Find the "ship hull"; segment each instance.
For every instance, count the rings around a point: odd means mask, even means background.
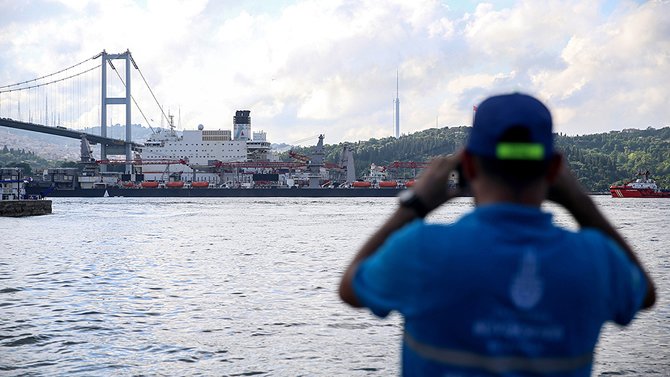
[[[106,188],[80,189],[58,189],[49,193],[48,197],[178,197],[294,197],[395,197],[403,190],[396,188],[365,188],[331,189],[317,188],[313,189],[305,188],[255,188],[251,189],[243,188],[131,188],[110,187]],[[43,189],[33,187],[27,189],[27,195],[38,195]]]
[[[657,191],[650,189],[638,189],[623,187],[611,187],[610,190],[611,196],[617,198],[656,198],[670,198],[670,192],[666,191],[657,192]]]

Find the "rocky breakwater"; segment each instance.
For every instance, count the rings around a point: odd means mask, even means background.
[[[0,200],[0,216],[11,217],[18,217],[51,214],[52,212],[52,200]]]

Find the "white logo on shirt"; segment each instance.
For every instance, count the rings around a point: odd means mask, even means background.
[[[516,307],[523,310],[531,310],[539,301],[543,294],[543,282],[538,273],[539,268],[537,255],[530,247],[523,255],[518,271],[513,280],[510,290],[511,298]]]

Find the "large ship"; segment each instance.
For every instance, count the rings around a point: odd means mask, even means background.
[[[324,136],[320,135],[311,157],[290,153],[296,161],[282,162],[274,152],[264,132],[252,132],[250,110],[238,110],[233,118],[233,130],[209,130],[200,124],[197,130],[185,130],[180,134],[176,132],[171,117],[168,130],[157,129],[149,138],[133,160],[95,160],[90,145],[84,136],[82,140],[81,161],[84,167],[81,173],[74,168],[62,168],[46,169],[26,190],[33,195],[44,195],[46,189],[54,190],[48,195],[55,197],[93,197],[112,196],[135,197],[386,197],[395,196],[407,186],[404,181],[385,182],[376,180],[361,182],[356,180],[352,150],[344,145],[338,164],[324,162],[323,142]],[[110,165],[133,165],[132,174],[107,171]]]
[[[610,187],[610,192],[613,197],[624,197],[628,198],[632,197],[653,198],[670,198],[670,190],[661,190],[656,183],[656,181],[651,178],[651,174],[647,169],[644,173],[640,171],[635,177],[623,185],[618,186],[614,185]]]

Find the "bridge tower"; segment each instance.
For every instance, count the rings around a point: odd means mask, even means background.
[[[108,54],[104,49],[101,55],[102,80],[101,91],[101,137],[107,137],[107,105],[125,105],[126,115],[126,141],[125,148],[122,147],[108,146],[101,144],[101,159],[106,160],[108,154],[125,154],[127,160],[131,160],[132,156],[131,141],[132,143],[131,126],[131,71],[130,66],[132,59],[131,54],[129,50],[120,54]],[[115,69],[111,61],[125,59],[125,71],[126,75],[125,82],[125,97],[107,97],[107,63],[114,69]],[[126,165],[125,172],[128,174],[132,173],[132,165]],[[106,165],[101,165],[101,170],[106,171]]]

